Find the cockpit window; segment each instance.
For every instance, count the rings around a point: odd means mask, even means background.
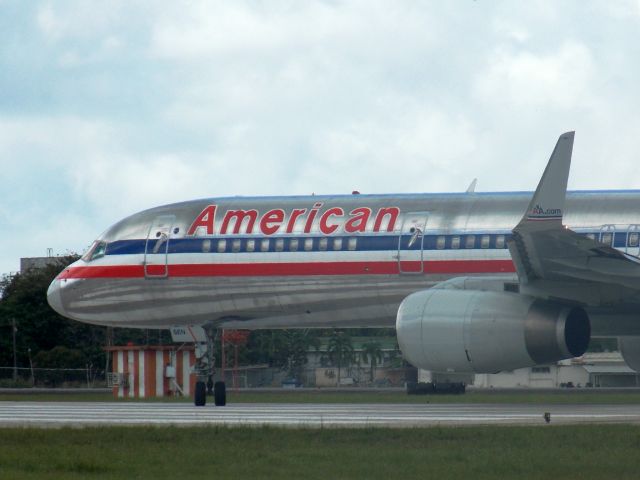
[[[88,251],[82,258],[85,261],[89,262],[95,260],[104,256],[106,252],[107,243],[102,241],[95,241]]]

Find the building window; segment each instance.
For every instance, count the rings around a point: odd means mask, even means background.
[[[451,248],[454,249],[459,249],[460,247],[460,237],[458,236],[453,236],[451,240]]]
[[[475,235],[467,235],[465,241],[465,248],[469,249],[473,249],[475,246]]]
[[[342,238],[333,238],[333,250],[337,251],[342,249]]]
[[[246,251],[249,252],[254,252],[255,250],[255,240],[253,239],[248,239],[246,243]]]
[[[270,243],[269,239],[263,239],[261,242],[260,248],[261,252],[267,252],[269,251]]]
[[[219,241],[218,239],[217,250],[220,253],[224,253],[226,250],[226,239],[220,239]]]
[[[534,373],[550,373],[550,367],[546,366],[539,366],[537,367],[532,367],[531,372]]]
[[[295,252],[298,251],[298,239],[291,239],[289,243],[289,249],[291,252]]]

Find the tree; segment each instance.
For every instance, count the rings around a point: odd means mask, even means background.
[[[3,279],[2,298],[0,302],[0,325],[5,327],[15,321],[17,332],[17,343],[18,363],[25,365],[28,361],[27,352],[30,347],[35,355],[41,350],[50,350],[59,345],[66,345],[75,349],[79,339],[84,339],[93,335],[92,327],[65,319],[52,310],[47,303],[46,294],[48,287],[51,282],[60,271],[77,258],[76,256],[59,257],[54,263],[42,268],[33,269]],[[11,361],[12,349],[5,344],[6,335],[0,335],[0,364],[6,365]]]
[[[317,350],[320,344],[319,339],[314,331],[307,329],[301,330],[285,330],[284,343],[286,352],[287,364],[287,369],[289,377],[299,379],[302,372],[302,367],[308,363],[308,352],[312,347]]]
[[[91,365],[104,365],[105,359],[106,328],[73,321],[59,315],[48,306],[46,294],[48,287],[57,274],[78,258],[77,254],[55,258],[48,266],[36,268],[11,276],[5,276],[0,279],[0,365],[11,365],[13,361],[13,351],[11,330],[14,320],[17,329],[16,344],[18,365],[29,365],[28,353],[30,348],[35,360],[40,352],[50,352],[56,347],[66,347],[66,350],[57,351],[57,357],[68,355],[71,359],[76,358],[74,352],[79,351],[83,357],[83,366],[87,363]],[[132,341],[138,344],[149,343],[148,331],[137,329],[115,329],[114,334],[114,344],[125,344]],[[168,339],[168,331],[161,331],[162,338]],[[154,336],[153,341],[160,340]]]
[[[300,376],[303,367],[308,361],[307,355],[310,349],[318,349],[320,344],[317,330],[305,329],[292,329],[290,330],[265,330],[252,332],[248,344],[249,360],[258,363],[268,363],[270,366],[280,368],[287,371],[289,376],[296,378]]]
[[[329,339],[328,346],[328,351],[329,357],[334,364],[336,364],[338,370],[337,381],[337,385],[340,386],[341,374],[341,369],[342,365],[346,364],[348,365],[352,363],[354,359],[354,349],[351,338],[345,331],[334,331]]]
[[[376,341],[363,343],[361,355],[362,361],[366,363],[370,363],[370,383],[374,382],[375,369],[378,363],[382,363],[383,359],[383,354],[380,343]]]
[[[37,353],[33,359],[34,366],[37,368],[47,369],[41,376],[40,380],[46,384],[53,387],[58,386],[64,381],[64,374],[61,369],[78,369],[87,367],[86,358],[82,351],[75,349],[71,349],[64,346],[57,346],[47,351],[43,350]]]

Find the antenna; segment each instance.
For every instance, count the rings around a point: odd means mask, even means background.
[[[475,190],[477,182],[477,178],[474,178],[470,184],[466,191],[466,193],[475,193]]]

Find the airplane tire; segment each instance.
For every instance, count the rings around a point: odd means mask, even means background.
[[[195,385],[195,389],[194,400],[195,406],[206,406],[206,387],[205,382],[199,381]]]
[[[225,382],[221,381],[217,381],[214,386],[214,401],[216,406],[226,406],[226,387]]]

